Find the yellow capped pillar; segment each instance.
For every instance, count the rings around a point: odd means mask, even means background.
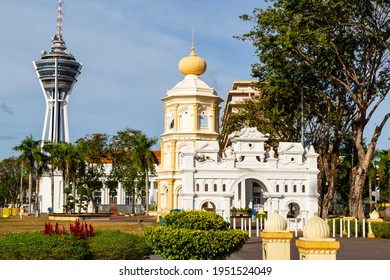
[[[379,214],[375,209],[369,216],[371,217],[367,220],[368,224],[368,229],[369,231],[367,236],[370,238],[375,238],[375,235],[372,230],[371,224],[374,223],[379,223],[383,222],[383,221],[382,217],[381,219]]]
[[[329,237],[330,233],[330,229],[328,224],[315,213],[313,218],[308,221],[303,230],[303,237],[296,241],[296,245],[298,249],[299,253],[299,260],[336,260],[336,254],[340,247],[340,243]]]
[[[286,230],[287,224],[283,217],[276,211],[275,211],[266,222],[265,227],[265,231],[261,232],[260,235],[262,239],[262,260],[291,260],[290,246],[291,248],[291,240],[294,235]]]

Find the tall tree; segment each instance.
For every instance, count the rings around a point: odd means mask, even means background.
[[[151,148],[157,143],[157,139],[153,138],[149,138],[140,131],[127,128],[127,129],[118,132],[113,137],[111,148],[111,157],[113,162],[112,175],[115,181],[120,181],[125,189],[132,194],[133,202],[133,214],[135,210],[134,205],[136,200],[136,196],[141,196],[144,189],[145,191],[145,205],[146,213],[148,213],[149,185],[149,173],[154,172],[154,165],[158,162],[156,157]]]
[[[93,197],[94,191],[100,190],[103,186],[103,181],[106,176],[105,172],[103,159],[108,157],[107,149],[108,151],[108,143],[109,139],[108,135],[100,133],[94,133],[96,134],[89,135],[76,141],[76,145],[77,145],[86,164],[86,168],[83,176],[81,184],[87,189],[87,194],[92,202],[92,206],[95,211],[96,209],[96,203]]]
[[[149,173],[153,173],[155,170],[155,165],[158,164],[158,160],[156,156],[152,150],[151,150],[153,146],[157,143],[157,138],[149,138],[145,135],[139,132],[138,131],[135,135],[132,145],[132,149],[131,154],[140,169],[140,174],[144,173],[145,183],[145,208],[146,214],[148,214],[149,208]]]
[[[51,212],[54,213],[55,211],[54,202],[55,184],[54,179],[55,181],[55,173],[61,170],[62,170],[63,162],[64,162],[63,158],[64,156],[62,150],[62,144],[53,142],[54,143],[45,143],[43,146],[43,150],[45,154],[48,158],[47,162],[50,175],[51,179]]]
[[[336,102],[340,104],[340,113],[348,125],[344,125],[345,131],[351,130],[355,142],[358,160],[353,169],[353,180],[350,193],[350,209],[351,215],[359,218],[363,218],[362,193],[370,160],[373,155],[380,134],[389,117],[390,113],[385,114],[375,129],[366,148],[363,141],[366,128],[374,114],[390,90],[389,62],[390,10],[388,1],[358,0],[313,1],[309,0],[275,0],[267,10],[255,9],[254,16],[242,15],[243,20],[253,20],[255,24],[253,30],[241,38],[253,41],[260,59],[260,63],[254,66],[254,73],[261,77],[265,72],[267,77],[272,74],[273,61],[276,68],[280,69],[279,63],[304,65],[310,69],[311,76],[316,77],[313,85],[318,85],[320,97],[329,102]],[[298,84],[301,89],[314,88],[306,85],[314,82],[305,78]],[[333,165],[337,157],[336,153],[333,160]],[[277,54],[280,58],[274,61]],[[339,99],[333,100],[336,95]],[[334,129],[332,133],[338,131]]]
[[[4,159],[0,162],[0,205],[3,206],[7,203],[11,203],[15,205],[19,203],[18,199],[19,193],[19,189],[21,174],[20,162],[17,158],[12,157]]]
[[[28,169],[29,179],[29,213],[33,212],[32,211],[32,203],[31,205],[32,199],[33,177],[37,167],[36,164],[40,157],[41,159],[41,149],[40,140],[35,140],[30,134],[17,146],[14,147],[13,150],[21,152],[20,159],[24,164],[24,166]]]

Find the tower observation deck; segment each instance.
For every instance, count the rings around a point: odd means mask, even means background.
[[[67,49],[66,45],[62,37],[62,1],[60,0],[58,4],[57,31],[52,40],[52,44],[50,52],[42,51],[40,60],[33,62],[42,90],[46,103],[46,110],[42,138],[42,143],[54,143],[65,142],[69,143],[69,135],[68,114],[67,107],[73,87],[76,82],[82,66]]]

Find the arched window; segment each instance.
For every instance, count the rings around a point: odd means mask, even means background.
[[[293,192],[296,193],[297,191],[297,186],[295,184],[293,187]]]
[[[302,193],[305,193],[305,185],[302,185]]]
[[[279,192],[280,191],[279,186],[280,185],[276,185],[276,192]]]
[[[188,111],[188,109],[184,109],[184,110],[180,112],[179,119],[179,124],[180,122],[179,128],[182,129],[189,129],[190,127],[191,120],[190,115]]]
[[[288,190],[288,185],[285,185],[285,191],[287,194]]]
[[[173,129],[175,124],[174,123],[174,117],[173,112],[170,112],[167,118],[167,121],[168,129]]]
[[[202,111],[199,115],[199,127],[202,128],[208,128],[208,116],[207,116],[205,111]]]
[[[208,192],[208,184],[205,184],[205,192]]]
[[[200,187],[199,184],[196,184],[196,191],[199,192],[200,191]]]

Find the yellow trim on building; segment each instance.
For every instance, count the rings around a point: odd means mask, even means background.
[[[179,125],[178,120],[178,104],[174,104],[173,107],[174,105],[174,131],[177,132],[178,130],[178,123]]]
[[[199,105],[200,104],[197,103],[193,104],[193,112],[194,110],[193,117],[193,129],[195,132],[199,130],[198,117],[198,111]]]
[[[171,140],[171,170],[176,170],[176,142],[178,141],[174,140]]]

